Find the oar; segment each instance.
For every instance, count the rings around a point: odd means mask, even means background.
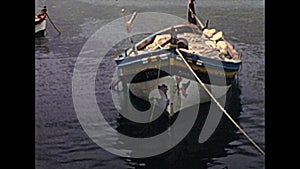
[[[46,15],[48,18],[50,22],[53,26],[55,29],[59,34],[60,36],[61,32],[59,30],[52,21],[48,14],[46,12]]]
[[[191,72],[197,80],[201,85],[203,88],[216,104],[224,113],[235,126],[241,131],[254,146],[264,155],[265,155],[265,152],[251,139],[248,135],[234,120],[220,104],[215,98],[196,74],[191,67],[187,62],[184,57],[181,53],[177,47],[176,50],[179,55]]]

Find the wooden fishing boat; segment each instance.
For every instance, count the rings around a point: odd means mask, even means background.
[[[153,101],[162,102],[168,112],[172,114],[194,105],[211,101],[211,98],[199,83],[199,80],[195,79],[195,75],[199,78],[212,93],[216,99],[225,95],[229,89],[238,72],[241,65],[241,57],[230,43],[224,39],[222,32],[214,29],[210,29],[206,26],[198,26],[193,21],[187,24],[176,25],[157,32],[152,34],[126,50],[119,57],[115,59],[118,67],[118,76],[123,86],[124,90],[128,90],[130,94],[147,102]],[[188,67],[192,68],[194,75]],[[189,66],[187,67],[186,62]]]
[[[45,5],[41,11],[41,13],[35,16],[35,35],[38,36],[44,36],[45,34],[46,26],[47,8]]]

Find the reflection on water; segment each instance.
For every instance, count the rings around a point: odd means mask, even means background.
[[[35,40],[35,51],[37,51],[41,53],[42,54],[48,54],[50,51],[47,45],[46,44],[48,41],[47,37],[36,37]]]
[[[213,159],[216,158],[225,157],[229,155],[228,148],[230,148],[229,143],[237,139],[236,133],[236,129],[224,115],[218,127],[211,137],[205,142],[201,144],[198,143],[198,138],[202,128],[208,112],[211,103],[206,103],[200,105],[198,116],[196,121],[192,129],[186,137],[177,145],[172,149],[160,155],[153,157],[138,159],[124,158],[128,165],[137,168],[153,168],[154,165],[157,168],[185,168],[189,169],[196,168],[207,168],[211,165],[215,165]],[[121,130],[127,130],[126,133],[130,133],[134,132],[142,135],[148,132],[152,132],[156,130],[161,130],[159,123],[162,123],[164,128],[171,123],[173,122],[169,122],[169,117],[166,115],[161,118],[157,120],[156,124],[152,126],[150,125],[138,126],[141,124],[134,124],[132,121],[131,123],[121,117],[118,121],[119,125],[118,128]],[[232,117],[236,120],[240,112],[240,101],[239,96],[240,92],[235,82],[231,89],[227,95],[227,100],[225,108],[229,111]],[[224,167],[226,165],[219,165]],[[175,116],[174,119],[171,120],[176,120]],[[134,127],[134,130],[130,130]]]

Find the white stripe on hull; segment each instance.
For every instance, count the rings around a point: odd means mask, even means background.
[[[46,28],[46,20],[43,20],[42,22],[36,25],[35,26],[35,33],[37,33],[41,31],[44,31]]]
[[[195,81],[181,77],[177,76],[169,76],[161,78],[138,83],[134,83],[128,84],[128,87],[134,95],[144,100],[148,101],[153,99],[153,98],[161,100],[169,100],[169,105],[166,110],[170,113],[174,113],[183,109],[193,106],[197,104],[203,103],[211,101],[210,97],[205,91],[201,85]],[[205,85],[211,92],[215,98],[220,98],[226,94],[231,85],[227,86]],[[158,86],[162,86],[163,84],[167,86],[167,90],[166,95],[160,89],[159,91]],[[173,105],[172,109],[170,105]]]

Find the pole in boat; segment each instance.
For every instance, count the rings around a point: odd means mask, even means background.
[[[248,135],[234,120],[228,113],[220,104],[215,98],[196,74],[191,67],[187,62],[184,57],[181,53],[179,49],[177,48],[176,47],[176,51],[181,58],[189,69],[194,76],[204,89],[206,92],[212,99],[216,104],[223,112],[236,127],[241,131],[254,146],[264,155],[265,155],[265,152],[251,139]]]
[[[135,46],[131,37],[131,25],[137,14],[137,12],[134,12],[132,16],[129,21],[127,21],[125,11],[125,9],[123,9],[121,10],[124,21],[126,28],[127,32],[129,35],[130,42],[132,47],[133,52],[136,54],[137,54],[137,50],[136,50]]]
[[[51,19],[47,12],[47,8],[45,5],[42,10],[41,9],[42,13],[45,13],[48,18],[50,22],[53,26],[55,29],[59,34],[60,36],[61,33],[57,27],[55,25]]]

